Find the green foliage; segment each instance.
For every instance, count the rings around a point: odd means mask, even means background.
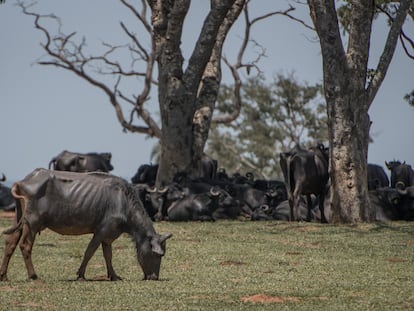
[[[318,142],[326,142],[328,135],[327,128],[326,105],[321,96],[321,88],[319,84],[313,85],[299,84],[291,73],[288,77],[279,74],[270,85],[265,83],[264,79],[260,78],[249,79],[242,87],[242,107],[240,117],[230,124],[212,124],[206,153],[217,159],[219,163],[219,167],[223,167],[230,173],[238,172],[245,173],[249,171],[254,173],[258,177],[268,178],[281,176],[278,154],[291,148],[297,143],[306,146],[314,145]],[[232,86],[222,85],[216,106],[216,110],[220,113],[229,113],[233,107],[233,99]]]
[[[101,251],[97,251],[87,268],[86,275],[88,282],[75,282],[76,272],[91,236],[62,236],[47,230],[38,236],[33,251],[33,257],[39,280],[27,281],[23,260],[18,247],[10,265],[8,282],[0,283],[1,310],[227,310],[414,310],[414,268],[414,223],[396,222],[385,224],[366,224],[355,226],[340,226],[305,223],[230,221],[180,223],[161,222],[155,224],[158,232],[171,232],[175,235],[167,241],[167,253],[162,263],[159,281],[142,281],[142,273],[138,265],[132,241],[124,235],[114,242],[113,262],[117,273],[124,279],[118,282],[103,281],[103,277],[106,273]],[[0,230],[10,226],[10,220],[0,219]],[[0,236],[0,253],[4,252],[4,236]]]

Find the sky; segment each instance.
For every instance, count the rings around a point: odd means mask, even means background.
[[[3,137],[0,155],[0,171],[7,176],[9,183],[21,179],[37,167],[47,167],[50,160],[64,150],[84,153],[91,152],[112,152],[113,174],[129,179],[133,176],[140,165],[151,162],[150,154],[156,140],[147,138],[142,134],[124,133],[108,100],[103,93],[69,72],[53,67],[35,64],[45,54],[40,45],[45,39],[40,32],[34,29],[32,18],[23,14],[13,0],[7,0],[0,8],[0,129]],[[368,162],[384,166],[384,162],[397,159],[414,165],[414,146],[412,138],[414,109],[402,97],[414,88],[414,61],[406,57],[399,43],[385,79],[375,99],[369,112],[372,121],[371,134],[375,141],[369,147]],[[319,44],[312,32],[282,16],[276,16],[253,27],[252,37],[266,48],[266,57],[259,63],[269,82],[277,73],[293,73],[300,83],[322,83],[322,64]],[[54,13],[62,19],[64,33],[77,31],[79,38],[85,37],[92,53],[95,45],[103,41],[119,43],[121,39],[119,22],[123,20],[132,24],[131,14],[114,0],[63,1],[53,0],[42,0],[32,9],[43,14]],[[208,0],[193,0],[184,28],[182,47],[185,58],[189,55],[198,36],[199,29],[208,9]],[[380,20],[375,22],[371,45],[370,67],[374,67],[382,50],[387,32],[386,24]],[[240,42],[242,20],[240,20],[229,35],[223,53],[233,61]],[[258,1],[261,5],[253,8],[251,18],[269,10],[288,8],[286,1]],[[294,15],[310,22],[307,6],[303,4]],[[146,109],[156,112],[158,106],[155,94]],[[414,22],[409,22],[403,29],[414,38]],[[229,74],[224,71],[223,82],[230,83]],[[142,84],[138,83],[135,87],[139,89]],[[250,53],[247,59],[256,55]]]

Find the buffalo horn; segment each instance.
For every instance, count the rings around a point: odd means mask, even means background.
[[[160,187],[158,190],[159,193],[166,193],[168,190],[168,186],[164,186],[166,187]]]
[[[1,177],[0,181],[4,182],[2,181],[6,181],[6,175],[5,177],[4,173],[2,173],[2,179]]]
[[[155,193],[157,190],[157,188],[155,187],[148,187],[146,190],[151,193]]]
[[[210,194],[214,196],[218,196],[220,193],[217,189],[217,192],[214,188],[216,187],[212,187],[211,189],[210,187]]]
[[[400,194],[405,195],[407,194],[407,190],[405,186],[404,182],[400,181],[398,181],[395,186],[395,187]]]

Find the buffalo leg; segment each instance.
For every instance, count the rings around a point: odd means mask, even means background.
[[[288,201],[290,209],[289,220],[290,221],[294,221],[294,211],[293,213],[294,207],[294,203],[295,205],[294,199],[292,194],[289,194]]]
[[[328,223],[328,222],[325,216],[324,209],[324,205],[325,195],[323,192],[321,195],[320,193],[319,200],[319,208],[321,216],[321,223]]]
[[[295,220],[298,221],[300,220],[299,213],[299,202],[301,197],[301,193],[302,189],[300,187],[296,187],[293,193],[293,197],[292,202],[293,200],[293,206],[291,206],[291,214],[293,214],[293,216],[292,220],[295,221]]]
[[[36,231],[33,231],[27,224],[23,224],[23,229],[21,241],[19,246],[25,263],[29,279],[35,280],[38,278],[35,272],[31,256],[36,234]]]
[[[311,212],[313,207],[312,204],[312,199],[310,194],[308,194],[306,195],[307,207],[307,222],[310,222],[311,220]]]
[[[103,255],[106,263],[107,271],[107,275],[111,281],[113,281],[122,280],[122,278],[118,276],[115,272],[113,268],[112,261],[112,247],[110,243],[102,242]]]
[[[0,281],[7,281],[7,271],[10,260],[18,244],[22,234],[22,230],[17,230],[6,237],[5,244],[4,254],[1,267],[0,270]]]
[[[101,243],[101,237],[96,234],[95,233],[93,237],[89,243],[84,255],[82,262],[79,268],[77,273],[78,277],[77,279],[80,280],[85,280],[85,273],[86,267],[89,261],[92,257]]]

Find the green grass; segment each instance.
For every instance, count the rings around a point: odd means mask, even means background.
[[[172,232],[174,236],[167,241],[167,253],[161,265],[160,281],[142,281],[143,274],[137,263],[133,243],[129,237],[123,236],[114,242],[114,268],[124,280],[119,282],[102,281],[106,272],[101,250],[97,252],[87,267],[86,276],[89,281],[83,282],[75,281],[76,273],[90,236],[62,236],[46,230],[37,237],[33,251],[33,261],[40,280],[28,281],[26,271],[20,251],[17,249],[10,264],[8,273],[9,281],[0,283],[0,309],[6,310],[250,310],[414,310],[414,223],[396,222],[385,224],[364,224],[356,226],[338,226],[307,223],[219,221],[214,223],[155,223],[158,233]],[[0,219],[0,230],[10,226],[10,219]],[[4,236],[0,236],[0,252],[4,251]]]

